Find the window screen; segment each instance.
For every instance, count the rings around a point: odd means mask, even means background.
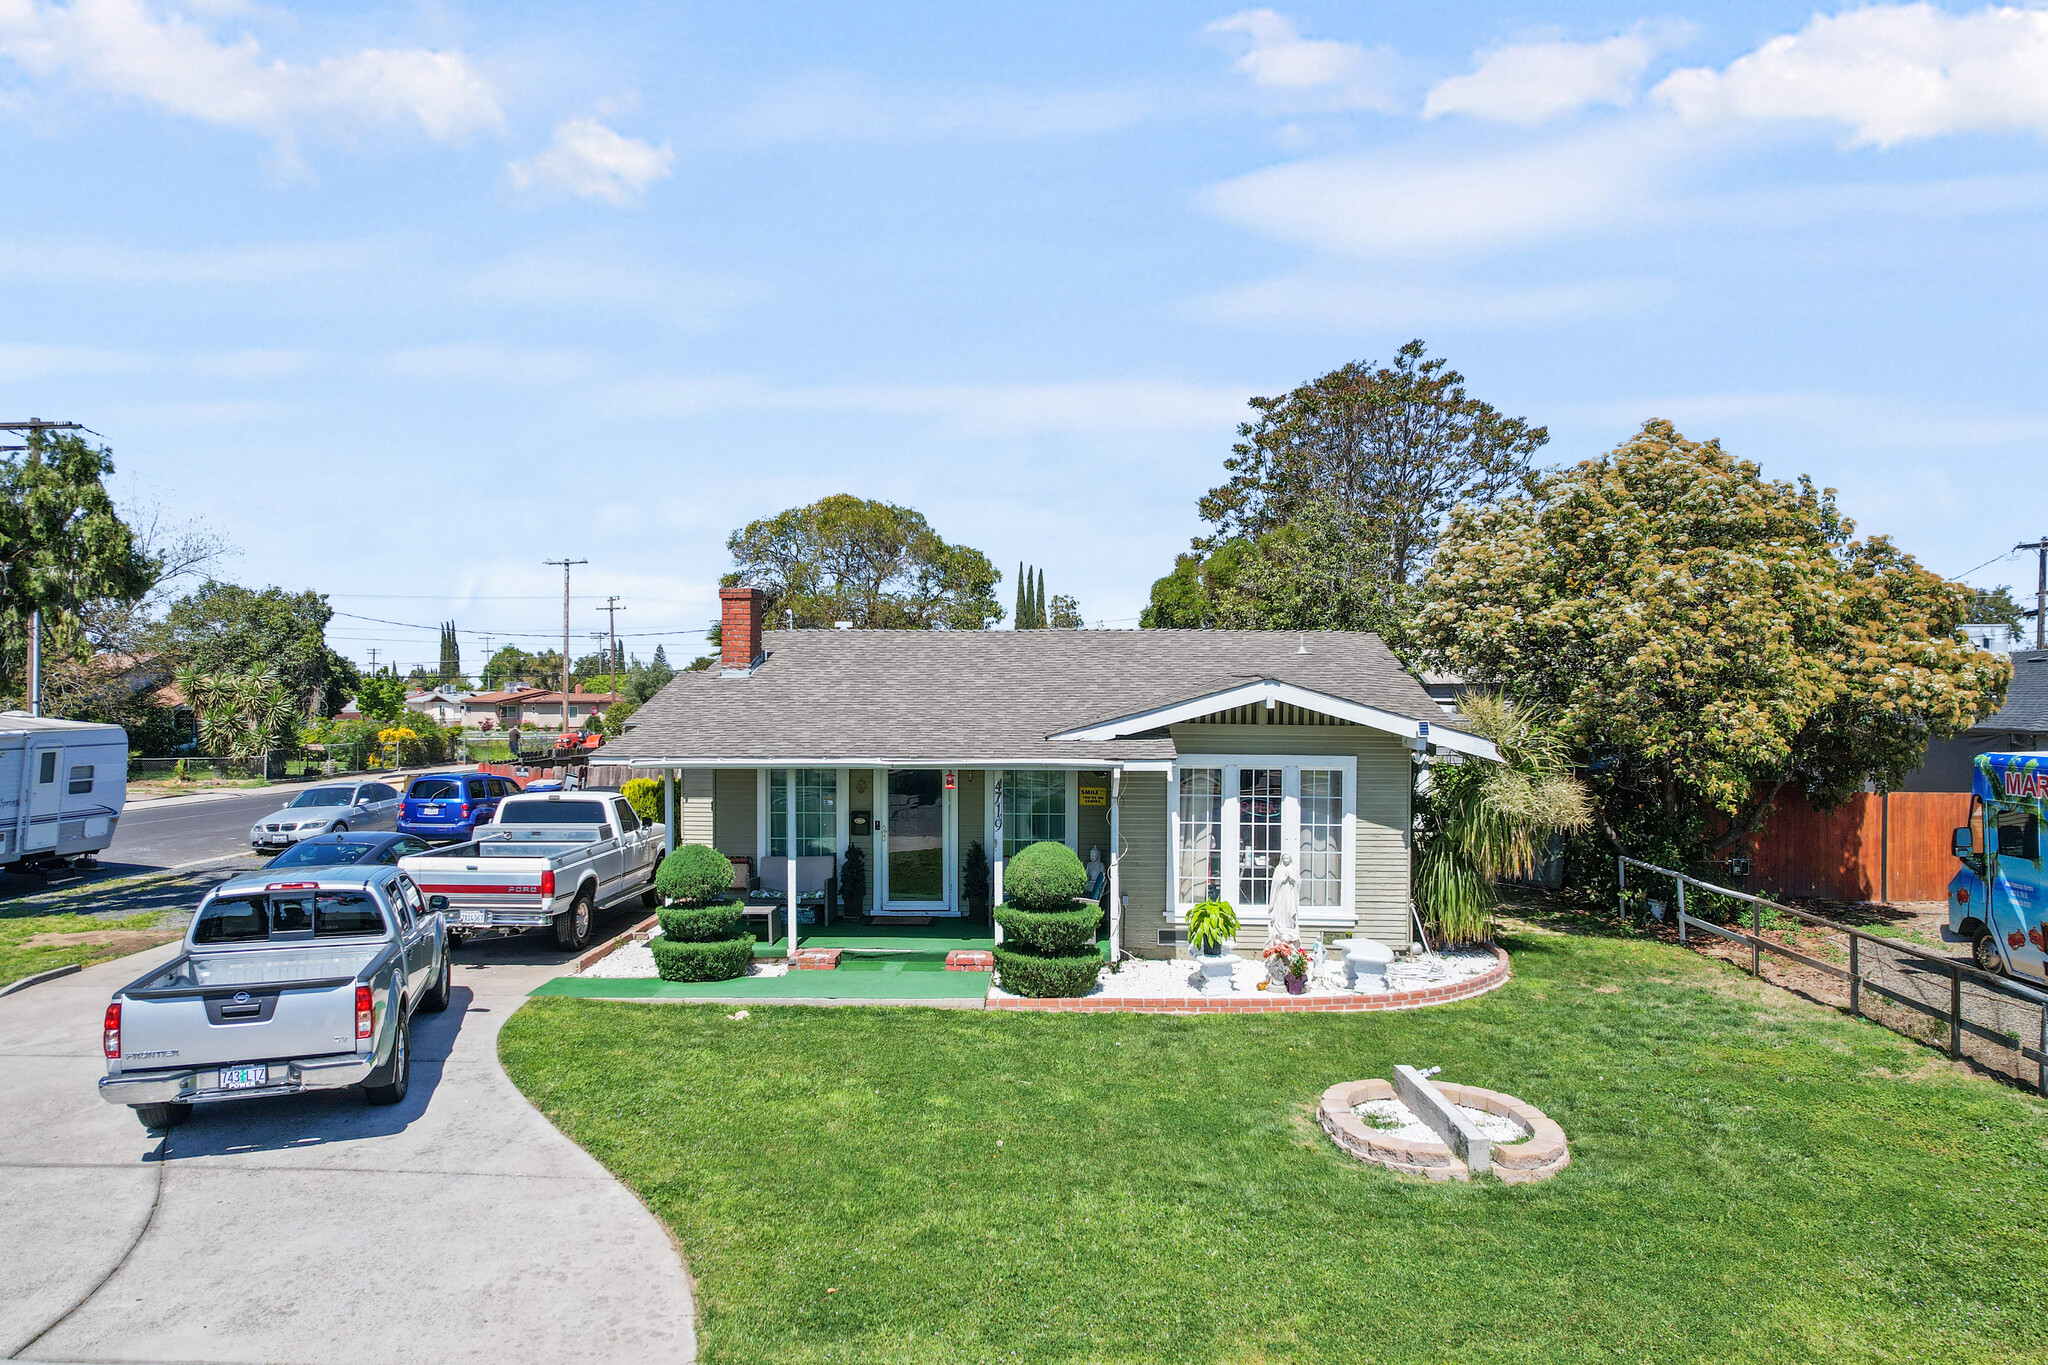
[[[1180,903],[1186,906],[1221,898],[1223,771],[1219,768],[1182,768],[1179,775],[1178,809],[1177,892]]]
[[[830,856],[836,852],[837,826],[837,772],[833,769],[797,769],[796,774],[797,801],[796,810],[797,857]],[[769,819],[770,823],[770,857],[788,857],[787,834],[788,795],[784,769],[772,769],[770,773]]]
[[[1343,877],[1343,775],[1342,771],[1303,769],[1299,775],[1299,840],[1300,904],[1307,906],[1333,907],[1341,904]]]
[[[1066,773],[1058,771],[1015,770],[1003,773],[1003,857],[1007,860],[1023,848],[1038,842],[1064,843],[1066,839]]]

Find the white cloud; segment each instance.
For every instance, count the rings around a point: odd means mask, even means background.
[[[1504,46],[1484,55],[1473,72],[1443,80],[1428,92],[1422,112],[1425,118],[1458,113],[1494,122],[1533,126],[1596,104],[1626,106],[1634,102],[1643,72],[1658,51],[1683,37],[1682,28],[1639,26],[1630,32],[1596,42],[1532,42]]]
[[[531,157],[510,162],[509,170],[514,188],[524,193],[566,194],[623,207],[637,203],[651,184],[668,176],[675,155],[667,143],[659,146],[618,133],[593,116],[569,119],[558,125],[548,146]]]
[[[1388,54],[1338,40],[1304,38],[1292,20],[1272,9],[1262,8],[1242,11],[1210,23],[1203,31],[1237,41],[1243,48],[1233,66],[1261,90],[1291,95],[1315,94],[1327,97],[1327,102],[1344,107],[1389,110],[1395,105],[1385,83]]]
[[[737,113],[729,128],[741,141],[765,143],[824,141],[909,141],[967,137],[1009,140],[1099,134],[1130,125],[1150,113],[1150,102],[1134,92],[1104,91],[1037,93],[988,88],[966,91],[909,91],[884,88],[862,77],[839,74],[814,74],[773,87]]]
[[[313,127],[352,137],[370,129],[414,126],[436,141],[455,145],[472,133],[500,128],[504,119],[488,82],[462,52],[368,48],[307,64],[275,59],[248,33],[224,38],[179,13],[155,10],[142,0],[74,0],[70,5],[33,0],[0,0],[0,51],[35,78],[67,81],[80,90],[134,100],[171,114],[222,127],[257,133],[274,141],[288,158],[296,136]]]
[[[1637,227],[1651,209],[1675,156],[1671,138],[1658,126],[1637,124],[1496,153],[1452,159],[1420,152],[1331,156],[1281,164],[1225,181],[1202,192],[1199,202],[1225,220],[1264,234],[1341,255],[1444,254],[1494,248],[1572,234]]]
[[[1988,7],[1957,16],[1925,4],[1871,6],[1815,17],[1797,33],[1778,36],[1721,70],[1693,67],[1672,73],[1652,92],[1688,122],[1698,124],[1804,119],[1847,125],[1854,143],[1882,146],[1960,133],[2029,131],[2048,136],[2048,9]]]

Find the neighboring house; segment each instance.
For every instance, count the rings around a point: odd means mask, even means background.
[[[608,761],[674,776],[681,838],[753,860],[834,856],[859,846],[869,865],[870,905],[881,912],[941,916],[963,914],[962,871],[970,841],[986,848],[999,897],[1003,862],[1026,844],[1049,839],[1110,860],[1111,938],[1137,956],[1174,957],[1190,907],[1211,897],[1232,901],[1244,926],[1239,951],[1257,952],[1279,855],[1299,869],[1302,928],[1325,938],[1358,932],[1404,946],[1409,940],[1413,760],[1430,746],[1495,758],[1488,741],[1444,728],[1441,707],[1372,634],[1208,631],[764,631],[759,589],[724,589],[721,668],[680,675],[637,712],[635,728],[606,747]]]
[[[514,725],[559,728],[563,725],[563,694],[557,689],[517,688],[506,691],[475,693],[465,699],[460,723],[479,729],[488,717],[497,730]],[[569,728],[579,728],[590,715],[604,711],[617,700],[617,694],[610,692],[587,692],[573,682],[567,705]]]
[[[1957,629],[1971,643],[1982,649],[1996,653],[2019,651],[2028,647],[2026,638],[2019,629],[2000,623],[1966,623]]]
[[[1902,784],[1900,791],[1968,793],[1972,788],[1975,758],[1981,753],[2035,750],[2048,740],[2048,651],[2018,650],[2010,654],[2013,669],[2004,704],[1998,712],[1982,720],[1956,738],[1930,743],[1924,765]]]
[[[404,703],[407,709],[431,718],[435,724],[442,726],[460,725],[466,722],[466,703],[471,694],[454,684],[443,684],[433,689],[409,692]]]

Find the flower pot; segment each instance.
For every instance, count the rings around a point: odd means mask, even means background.
[[[1285,980],[1287,992],[1291,995],[1301,995],[1305,993],[1307,986],[1307,977],[1289,975]]]

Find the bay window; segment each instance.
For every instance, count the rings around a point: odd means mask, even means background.
[[[1167,804],[1173,851],[1172,878],[1177,918],[1208,898],[1231,901],[1241,919],[1263,922],[1285,859],[1296,881],[1303,924],[1346,925],[1353,921],[1354,844],[1355,816],[1350,804],[1356,783],[1356,759],[1345,757],[1191,755],[1177,762]]]

